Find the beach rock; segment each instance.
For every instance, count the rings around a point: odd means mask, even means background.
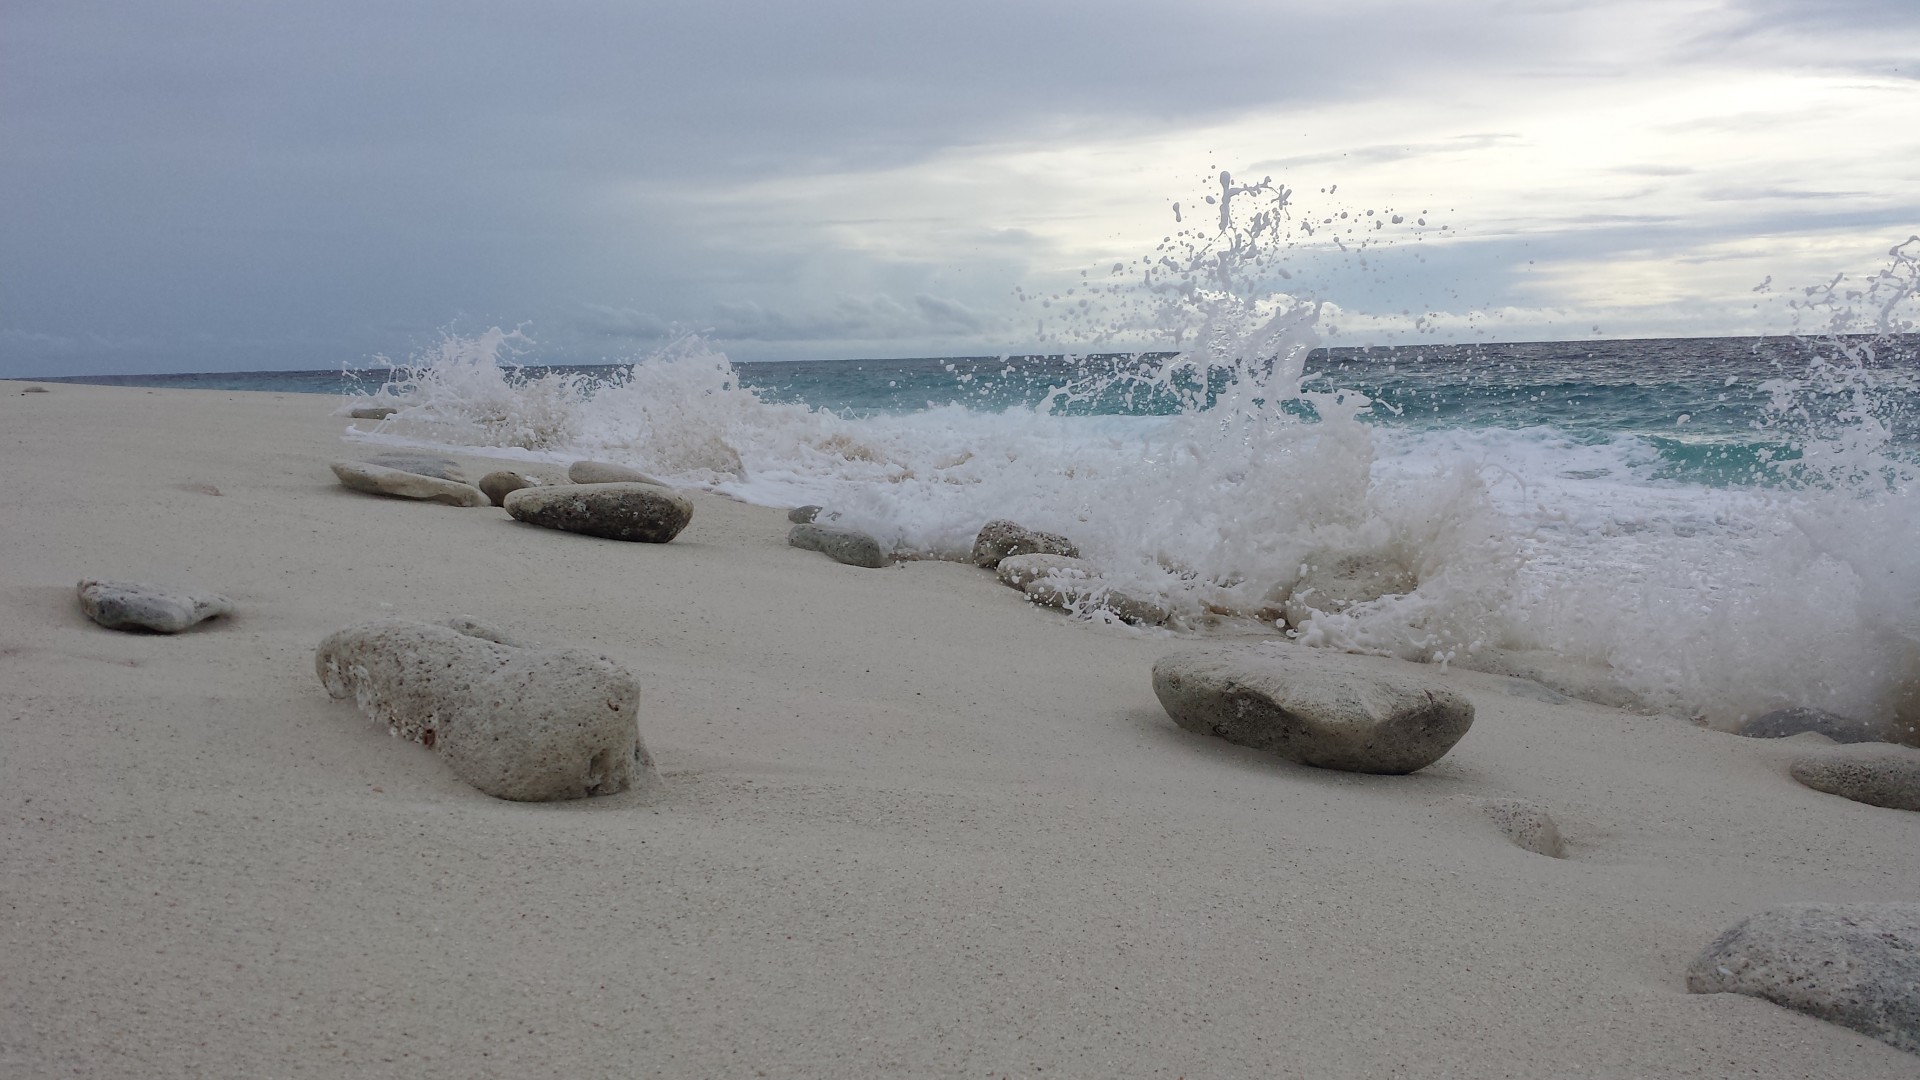
[[[541,485],[539,480],[521,473],[509,470],[497,470],[483,476],[478,486],[496,508],[504,505],[505,497],[514,491]]]
[[[447,457],[419,452],[398,451],[378,454],[365,459],[368,464],[464,484],[467,479],[459,463]]]
[[[971,559],[979,566],[994,569],[1003,558],[1025,554],[1051,554],[1077,558],[1080,554],[1078,548],[1065,536],[1027,529],[1012,521],[1000,519],[987,522],[978,533],[971,552]]]
[[[392,406],[363,406],[352,408],[348,414],[350,418],[380,420],[388,418],[399,411],[398,407]]]
[[[1014,555],[1001,560],[995,569],[996,575],[1002,583],[1016,589],[1025,590],[1028,585],[1038,579],[1055,576],[1070,578],[1090,579],[1098,575],[1090,564],[1080,559],[1061,555],[1041,554]]]
[[[1889,746],[1864,745],[1856,748],[1826,752],[1794,761],[1789,768],[1791,777],[1807,787],[1870,805],[1908,811],[1920,811],[1920,750]]]
[[[1793,707],[1773,711],[1750,720],[1735,730],[1738,735],[1755,738],[1783,738],[1807,732],[1814,732],[1823,735],[1837,743],[1888,742],[1885,731],[1874,725],[1814,708]]]
[[[1565,858],[1564,840],[1546,807],[1532,801],[1513,798],[1483,798],[1474,800],[1480,810],[1490,818],[1510,841],[1524,850],[1554,858]]]
[[[636,483],[665,487],[661,481],[641,471],[613,463],[584,460],[573,463],[568,470],[568,480],[575,484]]]
[[[503,505],[512,517],[531,524],[598,537],[631,542],[668,543],[691,522],[693,503],[668,488],[646,483],[597,483],[528,487],[509,493]]]
[[[464,483],[365,462],[343,462],[333,462],[330,467],[343,486],[362,492],[467,507],[485,506],[489,504],[487,496],[478,489]]]
[[[1105,610],[1128,622],[1143,625],[1162,625],[1171,619],[1171,612],[1160,604],[1113,587],[1098,576],[1079,576],[1069,572],[1037,576],[1023,587],[1029,601],[1042,606],[1087,612]]]
[[[843,564],[871,568],[882,568],[888,565],[889,559],[877,540],[871,536],[852,529],[808,523],[793,525],[787,540],[791,546],[819,552]]]
[[[820,506],[810,504],[791,509],[788,514],[788,520],[793,523],[813,523],[824,508]]]
[[[463,781],[492,796],[513,801],[549,801],[612,794],[652,781],[652,762],[638,732],[639,687],[631,675],[607,659],[582,650],[521,648],[443,625],[390,621],[349,627],[323,640],[315,656],[316,671],[332,698],[352,698],[363,713],[395,734],[434,749]]]
[[[1345,552],[1319,551],[1303,558],[1300,576],[1290,584],[1276,588],[1269,596],[1269,603],[1277,601],[1287,623],[1296,628],[1303,626],[1317,613],[1337,614],[1361,603],[1410,592],[1418,586],[1415,575],[1391,555],[1381,551]]]
[[[1323,768],[1372,773],[1409,773],[1437,761],[1467,733],[1473,721],[1474,706],[1416,665],[1295,646],[1263,648],[1183,650],[1161,658],[1153,667],[1153,689],[1167,712],[1182,728],[1277,754],[1295,762]]]
[[[1748,916],[1721,935],[1688,967],[1687,988],[1692,993],[1735,993],[1755,997],[1865,1034],[1909,1052],[1920,1053],[1920,903],[1843,904],[1799,903]]]
[[[124,631],[143,630],[168,634],[181,632],[203,621],[233,611],[232,601],[217,594],[172,589],[141,583],[87,579],[77,583],[78,596],[84,612],[93,621],[107,628]]]
[[[32,385],[24,388],[19,393],[23,395],[30,394],[44,394],[50,392],[48,388],[36,385]]]

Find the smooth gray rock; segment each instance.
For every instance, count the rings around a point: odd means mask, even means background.
[[[359,406],[351,409],[348,414],[350,418],[380,420],[388,418],[399,411],[398,407],[392,406]]]
[[[568,480],[575,484],[638,483],[666,487],[661,481],[641,471],[617,464],[587,460],[574,462],[568,469]]]
[[[1417,587],[1416,576],[1387,553],[1378,551],[1350,552],[1319,551],[1310,554],[1302,560],[1302,574],[1289,585],[1276,588],[1268,597],[1269,603],[1277,602],[1289,626],[1301,627],[1317,613],[1340,613],[1357,604],[1412,591]]]
[[[1844,904],[1795,903],[1747,917],[1719,936],[1689,967],[1686,986],[1692,993],[1736,993],[1754,997],[1858,1031],[1911,1053],[1920,1053],[1920,903]]]
[[[1026,584],[1023,590],[1030,601],[1040,606],[1087,612],[1105,610],[1130,623],[1145,625],[1162,625],[1172,618],[1171,612],[1160,604],[1113,587],[1098,576],[1083,576],[1068,571],[1037,576]]]
[[[1004,585],[1024,591],[1031,582],[1044,578],[1055,577],[1072,579],[1089,580],[1098,576],[1092,565],[1083,560],[1069,556],[1045,554],[1026,554],[1003,558],[994,569],[997,577]]]
[[[869,568],[884,568],[890,563],[887,554],[874,537],[856,530],[812,523],[801,523],[793,526],[788,535],[789,546],[821,552],[839,563]]]
[[[367,493],[466,507],[487,506],[489,502],[487,496],[478,489],[464,483],[365,462],[343,462],[333,462],[330,467],[343,486]]]
[[[550,528],[628,542],[668,543],[687,526],[693,514],[693,503],[669,489],[648,483],[597,483],[528,487],[507,494],[503,506],[514,519]]]
[[[791,509],[788,514],[788,520],[793,523],[813,523],[824,508],[820,506],[810,504]]]
[[[1078,558],[1081,552],[1071,540],[1061,535],[1031,530],[1009,520],[996,519],[983,526],[977,535],[969,557],[979,566],[994,569],[1003,558],[1026,554],[1050,554]]]
[[[1565,858],[1564,841],[1547,808],[1530,800],[1496,797],[1474,799],[1476,805],[1512,843],[1524,850],[1554,858]]]
[[[205,620],[233,612],[232,601],[217,594],[172,589],[134,582],[87,579],[78,582],[77,591],[83,611],[93,621],[107,628],[124,631],[143,630],[168,634],[181,632]]]
[[[1783,738],[1806,732],[1813,732],[1823,735],[1837,743],[1887,742],[1886,732],[1877,726],[1822,710],[1806,707],[1792,707],[1773,711],[1749,720],[1734,731],[1737,735],[1755,738]]]
[[[612,794],[652,782],[653,765],[638,731],[639,687],[631,675],[607,659],[579,649],[525,649],[490,638],[507,636],[467,621],[468,627],[490,635],[484,638],[446,625],[389,621],[350,627],[326,637],[315,654],[316,671],[331,697],[352,698],[363,713],[396,735],[425,745],[442,757],[462,780],[491,796],[516,801],[549,801]]]
[[[23,395],[30,394],[41,394],[50,393],[49,389],[43,386],[33,385],[24,388],[19,392]]]
[[[1427,674],[1419,665],[1295,646],[1227,649],[1192,649],[1167,655],[1153,666],[1153,689],[1167,712],[1183,728],[1274,753],[1301,764],[1357,772],[1398,774],[1412,772],[1438,760],[1469,731],[1474,714],[1472,703]]]
[[[495,507],[503,507],[506,496],[514,491],[530,487],[540,486],[541,482],[537,479],[512,470],[496,470],[483,476],[478,486]]]
[[[1796,760],[1790,766],[1790,776],[1807,787],[1870,805],[1908,811],[1920,811],[1920,750],[1881,744],[1871,744],[1828,751]]]
[[[438,455],[413,451],[396,451],[374,455],[366,459],[366,463],[386,468],[466,484],[466,476],[461,466],[453,459]]]

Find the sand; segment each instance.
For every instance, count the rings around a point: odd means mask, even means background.
[[[0,545],[0,956],[0,1074],[9,1077],[1429,1077],[1914,1077],[1920,1060],[1865,1036],[1749,998],[1685,993],[1686,963],[1742,915],[1790,901],[1894,901],[1920,897],[1920,815],[1856,804],[1798,786],[1785,771],[1805,740],[1755,741],[1595,706],[1551,704],[1520,681],[1458,671],[1443,677],[1477,705],[1474,730],[1439,764],[1408,778],[1319,772],[1178,730],[1151,695],[1150,664],[1182,642],[1166,633],[1070,623],[965,564],[926,562],[863,570],[785,545],[785,513],[696,493],[694,522],[671,546],[621,544],[516,524],[501,511],[408,503],[343,490],[326,462],[369,449],[343,445],[330,397],[64,386],[33,396],[0,382],[5,544]],[[643,684],[642,732],[664,771],[659,792],[551,805],[505,804],[462,785],[428,749],[396,740],[320,688],[311,655],[323,635],[361,619],[478,617],[543,643],[592,646],[630,668]],[[235,599],[239,613],[178,637],[118,635],[82,617],[73,584],[92,575],[211,589]],[[1519,796],[1548,804],[1568,842],[1564,861],[1516,849],[1466,797]]]

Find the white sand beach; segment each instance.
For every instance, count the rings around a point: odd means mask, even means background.
[[[1686,965],[1731,922],[1785,902],[1920,899],[1920,816],[1809,791],[1786,774],[1807,740],[1747,740],[1667,718],[1564,702],[1522,681],[1455,670],[1441,677],[1475,704],[1474,728],[1441,762],[1407,777],[1318,771],[1177,729],[1154,697],[1148,669],[1186,638],[1068,621],[966,564],[918,561],[870,571],[787,546],[784,512],[693,492],[694,521],[671,545],[623,544],[520,525],[501,512],[364,496],[337,485],[326,463],[358,454],[330,397],[57,385],[42,395],[0,382],[5,491],[0,566],[0,958],[0,1077],[1748,1077],[1914,1078],[1920,1059],[1870,1037],[1745,996],[1688,994]],[[641,731],[662,772],[657,790],[557,804],[504,803],[462,784],[429,749],[393,738],[320,687],[312,655],[323,636],[360,620],[473,616],[535,641],[602,651],[642,683]],[[120,635],[86,620],[73,590],[87,576],[190,585],[231,596],[237,613],[176,636]],[[1547,804],[1568,840],[1559,860],[1515,848],[1467,798],[1514,795]]]

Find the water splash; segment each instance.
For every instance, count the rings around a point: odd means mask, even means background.
[[[724,356],[690,337],[603,380],[513,366],[530,344],[514,331],[448,339],[415,359],[395,393],[408,407],[380,429],[385,437],[497,448],[536,458],[602,457],[769,505],[819,504],[903,554],[963,558],[982,522],[1000,516],[1073,537],[1110,586],[1171,611],[1175,629],[1283,627],[1310,644],[1525,674],[1580,696],[1723,720],[1795,703],[1866,717],[1915,714],[1920,568],[1907,546],[1919,525],[1912,460],[1898,436],[1912,387],[1916,240],[1895,248],[1885,269],[1860,281],[1841,279],[1786,297],[1801,331],[1801,355],[1768,379],[1764,436],[1786,450],[1767,461],[1768,482],[1709,487],[1660,477],[1644,438],[1582,443],[1550,429],[1382,427],[1374,399],[1303,377],[1327,307],[1313,292],[1301,248],[1333,239],[1355,260],[1396,237],[1397,214],[1301,214],[1287,188],[1220,175],[1209,214],[1191,214],[1154,251],[1049,293],[1023,291],[1041,336],[1076,348],[1042,395],[992,411],[952,404],[860,417],[772,399],[742,384]],[[1400,585],[1339,608],[1286,607],[1306,565],[1354,560]],[[1010,358],[997,376],[1011,383],[1031,375]]]

